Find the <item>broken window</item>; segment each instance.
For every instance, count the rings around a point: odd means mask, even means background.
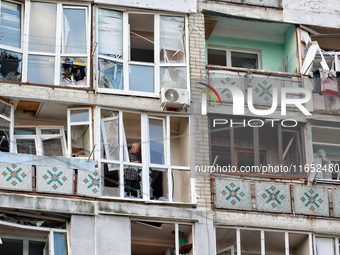
[[[87,86],[88,82],[86,77],[88,64],[88,59],[89,49],[87,41],[87,8],[79,6],[75,7],[64,6],[62,3],[31,2],[30,5],[28,43],[28,60],[27,81],[31,83],[55,85],[74,86]]]
[[[264,121],[263,126],[255,127],[247,126],[247,120],[239,120],[233,119],[233,125],[217,125],[214,129],[211,123],[211,150],[212,156],[211,161],[214,166],[226,167],[233,166],[240,172],[252,173],[275,174],[291,176],[305,176],[305,171],[300,171],[299,167],[304,160],[302,146],[301,126],[285,128],[278,124]],[[278,165],[289,166],[291,171],[287,169],[284,171],[274,171],[273,167]],[[258,125],[255,120],[251,120],[251,125],[256,126]]]
[[[3,100],[0,99],[0,151],[6,152],[10,152],[14,149],[12,147],[14,142],[10,139],[13,139],[12,134],[13,136],[13,123],[14,125],[13,116],[14,112],[13,110],[13,106],[7,102]]]
[[[168,169],[166,168],[153,168],[153,167],[149,169],[150,185],[150,200],[168,201]]]
[[[310,247],[311,238],[309,234],[291,233],[289,233],[289,254],[292,255],[307,255],[311,254]]]
[[[156,255],[173,254],[192,254],[192,247],[193,241],[192,226],[183,224],[173,223],[169,223],[146,221],[131,221],[131,255],[147,255],[152,254]]]
[[[66,143],[63,126],[28,126],[18,126],[14,128],[15,149],[17,153],[30,154],[36,155],[55,156],[66,156]]]
[[[21,76],[22,64],[21,66],[22,60],[22,54],[10,51],[4,50],[0,50],[0,80],[11,81],[21,81]]]
[[[338,134],[340,130],[339,128],[326,126],[312,126],[312,141],[313,147],[314,161],[315,167],[319,170],[316,174],[316,179],[340,180],[340,155],[340,140]]]
[[[70,156],[77,157],[89,157],[92,152],[93,147],[92,136],[92,112],[91,108],[84,108],[80,107],[78,108],[69,108],[68,111],[68,149]]]
[[[98,88],[105,92],[110,92],[111,89],[117,90],[130,91],[134,91],[140,94],[150,93],[158,95],[158,89],[165,87],[169,87],[187,89],[188,85],[186,68],[185,37],[185,17],[164,16],[157,14],[150,14],[128,13],[124,15],[120,12],[112,10],[102,9],[98,9],[98,34],[99,44],[98,48],[99,56],[98,60],[99,74]],[[122,42],[124,37],[128,37],[128,44]],[[156,20],[160,24],[155,24]],[[127,23],[128,26],[122,25]]]

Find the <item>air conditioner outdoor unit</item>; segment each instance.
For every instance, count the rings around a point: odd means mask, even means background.
[[[169,88],[163,87],[161,90],[161,106],[164,110],[165,107],[180,108],[184,109],[188,107],[189,105],[189,98],[187,89]]]

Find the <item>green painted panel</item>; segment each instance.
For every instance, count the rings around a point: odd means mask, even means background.
[[[295,28],[294,26],[290,26],[287,30],[285,34],[285,45],[284,45],[286,61],[286,66],[285,70],[286,72],[295,73],[297,72],[298,65],[297,56],[297,46]]]

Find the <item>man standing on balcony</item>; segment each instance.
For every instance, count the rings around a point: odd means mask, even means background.
[[[138,167],[136,167],[130,166],[129,168],[125,168],[124,171],[124,183],[125,197],[131,196],[136,197],[137,197],[137,193],[138,175]],[[138,154],[140,150],[140,144],[138,143],[133,143],[129,152],[129,158],[130,162],[137,163],[141,163],[140,159]]]

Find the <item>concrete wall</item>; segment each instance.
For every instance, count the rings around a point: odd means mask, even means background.
[[[71,215],[71,247],[72,255],[81,255],[85,254],[90,255],[94,255],[95,253],[95,217],[90,216]]]

